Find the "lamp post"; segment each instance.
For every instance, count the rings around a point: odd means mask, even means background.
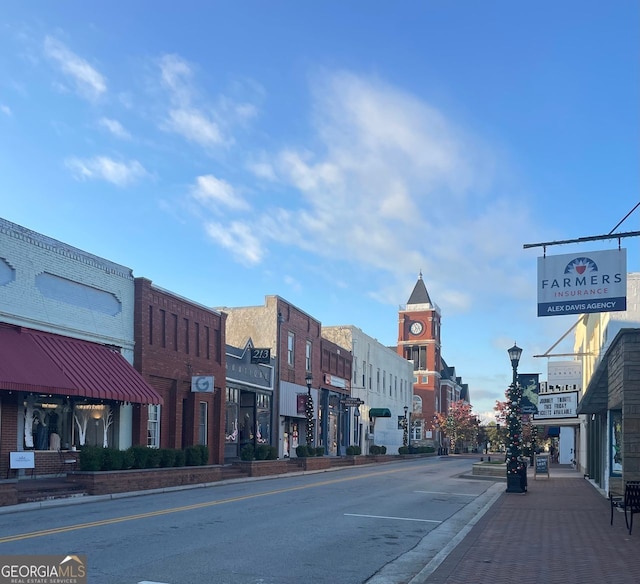
[[[314,410],[313,401],[311,393],[312,377],[311,373],[307,374],[305,379],[308,391],[306,403],[306,442],[307,446],[311,446],[313,439],[313,416]]]
[[[520,404],[522,396],[522,391],[517,380],[517,370],[522,351],[516,344],[508,350],[513,372],[513,378],[507,394],[507,413],[506,417],[508,429],[508,440],[506,465],[507,493],[525,493],[527,488],[526,473],[526,467],[521,459],[522,449],[522,426],[520,414]]]
[[[403,446],[406,447],[408,446],[408,422],[407,418],[408,406],[404,405],[404,412],[403,433]]]

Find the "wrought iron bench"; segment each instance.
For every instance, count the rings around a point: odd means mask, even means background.
[[[610,524],[613,524],[614,509],[618,508],[622,508],[625,515],[625,522],[630,534],[632,533],[633,519],[633,514],[640,514],[640,481],[626,481],[624,494],[617,493],[612,491],[609,492],[609,496],[611,511]]]

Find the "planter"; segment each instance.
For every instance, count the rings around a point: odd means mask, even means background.
[[[233,466],[240,468],[251,477],[257,477],[284,474],[291,471],[287,460],[263,460],[259,461],[255,460],[253,461],[244,461],[234,462]]]
[[[483,476],[498,477],[502,478],[506,480],[506,463],[498,463],[480,462],[472,464],[472,475],[479,476]]]
[[[331,459],[328,457],[301,457],[299,458],[291,459],[289,464],[293,464],[302,469],[311,471],[316,470],[323,470],[327,469],[331,467]]]
[[[154,489],[213,482],[222,481],[222,471],[220,466],[196,466],[192,467],[182,467],[143,469],[136,469],[117,471],[78,471],[67,474],[67,481],[79,485],[90,495],[100,495]]]

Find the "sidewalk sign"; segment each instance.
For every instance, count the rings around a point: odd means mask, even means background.
[[[534,480],[536,479],[538,474],[546,474],[548,479],[550,478],[549,471],[549,454],[536,454],[534,457]]]

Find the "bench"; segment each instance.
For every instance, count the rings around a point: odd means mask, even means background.
[[[624,494],[617,493],[612,491],[609,492],[609,496],[611,511],[610,524],[613,525],[613,515],[616,508],[623,509],[625,516],[625,523],[631,536],[633,523],[633,515],[640,512],[640,481],[626,481]]]

